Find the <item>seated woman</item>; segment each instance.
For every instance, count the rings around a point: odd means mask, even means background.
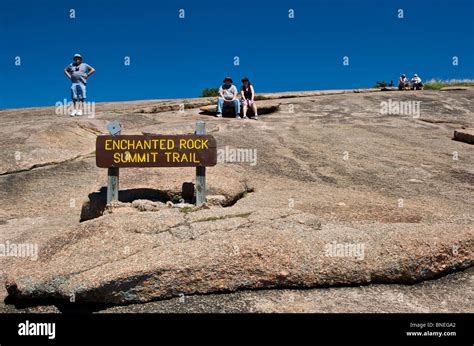
[[[254,89],[252,85],[247,77],[246,77],[241,80],[243,84],[241,90],[241,102],[243,106],[243,119],[248,119],[247,115],[247,111],[249,107],[253,110],[254,114],[255,115],[250,118],[253,119],[258,120],[258,117],[257,108],[254,102],[254,98],[255,94]]]

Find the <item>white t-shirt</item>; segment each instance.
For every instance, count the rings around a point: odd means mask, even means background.
[[[230,85],[228,86],[225,84],[224,84],[219,88],[219,92],[223,95],[224,99],[229,100],[233,99],[235,97],[233,96],[237,94],[237,89],[234,85]]]

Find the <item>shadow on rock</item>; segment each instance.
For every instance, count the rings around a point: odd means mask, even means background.
[[[19,311],[23,310],[29,313],[36,313],[43,307],[53,306],[63,314],[90,314],[116,306],[115,304],[97,303],[91,303],[83,302],[77,303],[64,300],[51,298],[49,299],[23,299],[9,296],[4,300],[5,304],[14,306],[15,309]]]
[[[180,199],[187,201],[183,195],[188,195],[189,184],[192,184],[194,189],[194,183],[183,183],[183,190],[182,194],[178,194],[166,191],[148,188],[142,188],[123,190],[119,190],[119,202],[130,203],[136,200],[143,199],[149,200],[155,202],[160,202],[164,203],[175,200]],[[102,216],[105,210],[107,203],[107,187],[103,187],[97,192],[89,193],[89,201],[85,202],[82,207],[80,221],[81,222],[93,219]],[[192,199],[194,196],[187,196],[187,199]],[[192,203],[192,200],[188,201]]]

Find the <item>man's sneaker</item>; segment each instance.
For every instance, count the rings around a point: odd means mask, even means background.
[[[258,115],[254,115],[256,116],[251,117],[251,119],[256,120],[258,120]]]
[[[69,115],[72,117],[76,116],[77,112],[76,110],[72,110]]]
[[[237,114],[235,118],[238,119],[242,119],[240,115],[241,114]]]
[[[249,118],[245,115],[244,114],[243,119],[248,120]]]
[[[222,117],[222,113],[218,113],[217,112],[216,117],[221,118]]]
[[[82,110],[78,110],[77,112],[77,116],[82,116],[83,113]]]

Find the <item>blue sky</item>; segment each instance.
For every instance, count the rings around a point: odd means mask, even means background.
[[[241,77],[248,76],[258,92],[370,87],[378,80],[395,81],[401,73],[418,73],[423,79],[440,78],[445,79],[474,78],[474,0],[429,1],[375,0],[262,0],[242,1],[180,0],[159,1],[131,0],[39,0],[33,1],[3,0],[0,15],[0,108],[49,106],[70,96],[68,79],[62,73],[75,52],[82,54],[85,61],[98,70],[88,83],[88,100],[97,102],[126,100],[197,97],[204,87],[218,87],[225,75],[231,75],[239,86]],[[76,19],[69,18],[69,9],[76,9]],[[404,9],[404,19],[397,18],[397,9]],[[459,66],[452,66],[452,56],[459,57]],[[179,9],[185,9],[185,20],[178,17]],[[294,19],[288,19],[288,9],[294,9]],[[343,56],[349,56],[349,66],[343,66]],[[124,64],[124,56],[130,56],[130,67]],[[21,66],[14,65],[16,56],[21,57]],[[234,66],[234,56],[239,56],[240,66]]]

